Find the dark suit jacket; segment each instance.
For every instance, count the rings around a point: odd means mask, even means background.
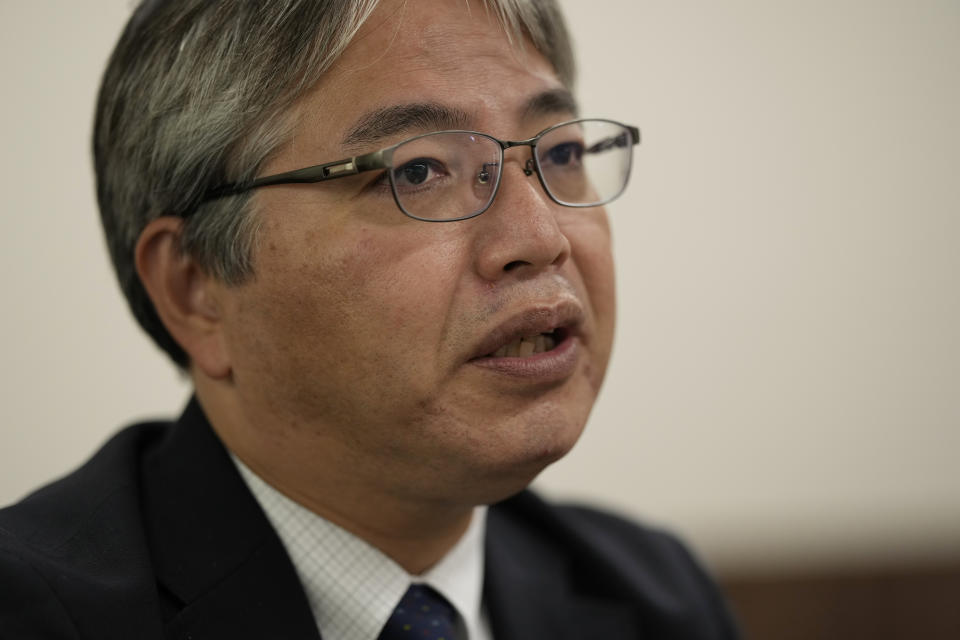
[[[194,400],[176,424],[146,423],[119,432],[82,468],[0,512],[0,639],[11,640],[42,638],[143,640],[164,639],[319,639],[307,600],[284,548]],[[496,640],[662,638],[677,639],[735,638],[733,627],[715,587],[676,539],[589,509],[551,507],[527,491],[489,509],[485,596]]]

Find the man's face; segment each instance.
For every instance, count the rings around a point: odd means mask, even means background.
[[[223,289],[225,337],[238,397],[251,421],[294,449],[335,454],[359,476],[392,478],[393,491],[494,500],[523,486],[546,465],[566,453],[576,441],[587,418],[607,366],[613,334],[614,298],[610,234],[605,210],[565,208],[550,202],[536,178],[522,173],[531,150],[525,147],[506,150],[500,191],[492,207],[479,217],[459,222],[431,223],[406,218],[398,209],[381,173],[371,172],[319,184],[274,186],[254,192],[262,226],[255,254],[256,278],[243,286]],[[524,139],[573,116],[559,101],[541,99],[563,89],[550,64],[527,43],[520,52],[479,3],[384,1],[321,83],[296,107],[297,125],[291,141],[262,169],[263,176],[376,150],[417,134],[447,128],[478,130],[503,139]],[[387,119],[375,120],[362,145],[347,146],[343,139],[369,113],[386,108],[402,114],[413,105],[429,105],[438,116],[377,130]],[[544,332],[552,339],[531,341],[551,350],[524,357],[493,357],[499,348]],[[458,122],[444,122],[444,115],[459,114]]]

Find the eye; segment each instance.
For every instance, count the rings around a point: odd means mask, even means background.
[[[559,166],[566,166],[580,163],[583,153],[583,144],[571,141],[551,146],[541,158],[541,162],[545,161],[552,165]]]
[[[398,189],[417,188],[428,184],[447,175],[444,164],[438,160],[430,158],[416,158],[406,162],[400,166],[393,169],[393,181]]]

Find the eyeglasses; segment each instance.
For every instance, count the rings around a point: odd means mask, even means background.
[[[616,199],[626,189],[632,163],[632,147],[640,143],[639,128],[604,119],[580,119],[553,125],[528,140],[506,141],[475,131],[439,131],[416,136],[379,151],[257,179],[251,182],[222,185],[206,193],[203,202],[271,185],[320,182],[383,169],[384,175],[374,188],[390,189],[397,206],[405,215],[418,220],[433,222],[465,220],[480,215],[490,207],[500,187],[505,149],[526,145],[531,148],[531,156],[522,167],[527,176],[536,173],[545,192],[554,203],[571,207],[590,207],[602,205]]]

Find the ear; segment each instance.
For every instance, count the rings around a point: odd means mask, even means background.
[[[205,272],[192,258],[181,251],[181,235],[183,224],[182,218],[164,216],[150,222],[141,234],[135,249],[135,264],[137,272],[164,326],[188,355],[192,365],[212,379],[226,379],[232,371],[224,339],[217,295],[222,289],[219,281]]]

